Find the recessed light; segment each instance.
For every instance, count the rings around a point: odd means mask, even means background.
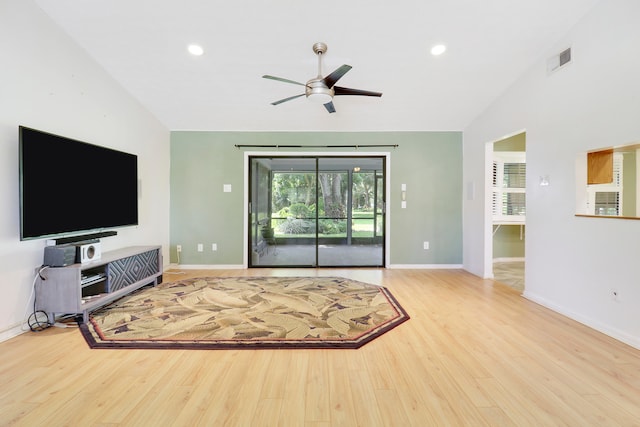
[[[194,44],[192,44],[188,46],[188,52],[195,56],[199,56],[203,55],[204,51],[202,47],[198,45]]]
[[[432,55],[436,56],[440,55],[446,51],[446,46],[441,44],[440,44],[432,47],[431,52]]]

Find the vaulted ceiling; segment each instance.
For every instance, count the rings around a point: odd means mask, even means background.
[[[305,0],[235,1],[201,0],[111,0],[107,1],[35,0],[39,6],[119,83],[171,130],[462,130],[534,63],[543,57],[599,0],[363,0],[310,2]],[[302,97],[273,107],[271,102],[304,92],[304,87],[261,78],[265,73],[304,83],[317,75],[317,59],[311,47],[317,42],[325,42],[329,49],[323,57],[323,76],[345,63],[354,67],[339,81],[340,86],[383,92],[382,98],[343,96],[333,98],[337,112],[331,115],[322,107]],[[196,57],[187,52],[188,44],[201,44],[205,54]],[[438,57],[430,54],[432,45],[445,44],[448,50]]]

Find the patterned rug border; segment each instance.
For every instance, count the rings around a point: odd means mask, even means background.
[[[245,349],[249,350],[268,349],[358,349],[410,319],[408,314],[386,287],[370,284],[379,288],[382,293],[396,312],[397,316],[355,338],[345,339],[330,339],[308,338],[300,340],[288,339],[214,340],[135,340],[131,339],[125,340],[119,340],[111,339],[103,341],[96,340],[94,334],[100,336],[100,331],[95,329],[95,322],[90,314],[88,323],[79,322],[79,329],[86,342],[91,349],[155,349],[220,350],[232,350]]]

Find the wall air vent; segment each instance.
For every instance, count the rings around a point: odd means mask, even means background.
[[[550,58],[547,62],[547,72],[552,73],[560,68],[565,66],[570,63],[572,59],[571,54],[571,48],[568,48]]]

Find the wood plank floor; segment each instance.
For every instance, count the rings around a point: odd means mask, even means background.
[[[90,350],[76,328],[51,328],[39,333],[27,333],[0,344],[0,425],[41,426],[435,426],[443,425],[492,426],[640,426],[640,350],[634,349],[522,298],[514,289],[456,270],[390,270],[370,269],[332,270],[251,270],[186,271],[181,274],[166,273],[165,281],[198,276],[304,275],[341,276],[386,286],[409,313],[412,319],[358,350],[249,350],[221,351],[177,350]]]

